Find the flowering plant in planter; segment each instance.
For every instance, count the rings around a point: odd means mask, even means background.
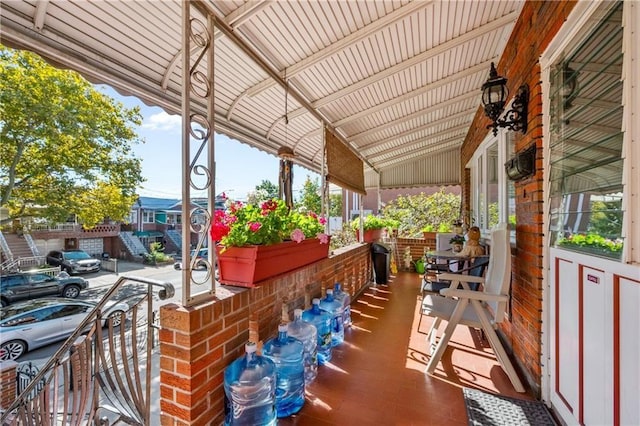
[[[326,220],[312,212],[306,212],[298,210],[289,211],[283,200],[275,199],[264,202],[260,205],[246,204],[239,202],[230,202],[226,211],[216,211],[211,228],[211,236],[213,240],[220,243],[225,249],[231,247],[241,247],[251,245],[270,245],[289,240],[300,242],[307,238],[317,238],[324,244],[328,243],[329,236],[323,233]]]

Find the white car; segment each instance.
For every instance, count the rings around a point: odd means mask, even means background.
[[[85,318],[96,306],[95,302],[61,298],[42,298],[25,302],[17,303],[0,309],[0,361],[15,360],[27,352],[52,343],[66,339],[72,334]],[[115,302],[105,306],[104,313],[103,327],[112,317],[113,326],[117,328],[121,323],[124,315],[129,309],[127,304],[122,302]]]

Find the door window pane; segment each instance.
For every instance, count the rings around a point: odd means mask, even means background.
[[[620,259],[622,252],[623,189],[622,185],[623,169],[622,146],[623,142],[622,121],[622,33],[622,1],[603,15],[604,19],[553,66],[551,74],[550,120],[550,147],[551,239],[556,246],[611,258]]]

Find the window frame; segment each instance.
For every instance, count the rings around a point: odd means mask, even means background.
[[[498,223],[502,222],[509,223],[509,194],[508,185],[514,185],[508,179],[503,165],[515,151],[515,141],[512,134],[505,129],[500,129],[495,137],[490,131],[476,150],[466,166],[470,171],[470,204],[471,210],[469,214],[471,221],[470,225],[478,226],[483,236],[489,235],[491,228],[490,224],[489,201],[493,199],[490,195],[491,191],[490,187],[493,183],[489,180],[490,170],[489,152],[496,146],[497,150],[496,170],[497,184]],[[513,239],[515,231],[512,226],[511,233]]]
[[[623,138],[622,156],[624,160],[622,185],[623,189],[623,201],[622,208],[624,212],[621,233],[624,243],[622,254],[619,260],[611,260],[617,263],[629,263],[640,264],[640,226],[631,221],[640,214],[640,178],[632,170],[632,165],[640,163],[640,146],[632,141],[640,136],[640,122],[635,117],[640,116],[640,82],[635,68],[640,58],[640,8],[628,7],[626,1],[623,10],[623,37],[622,90],[623,116],[622,120]],[[577,18],[572,20],[572,25],[564,25],[550,44],[540,58],[542,88],[543,128],[544,189],[543,229],[550,230],[550,184],[549,180],[550,154],[550,102],[552,67],[588,28],[593,26],[592,22],[599,13],[601,2],[578,2],[571,14]],[[551,244],[550,232],[545,232],[544,247],[548,250]],[[545,268],[549,267],[545,262]]]

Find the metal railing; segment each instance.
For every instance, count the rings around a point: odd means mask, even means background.
[[[73,426],[90,424],[105,425],[117,424],[138,425],[149,425],[151,414],[151,388],[152,352],[154,348],[154,336],[157,326],[153,309],[153,295],[163,300],[174,296],[174,287],[170,283],[144,278],[122,276],[118,279],[101,300],[22,392],[0,417],[0,425],[25,425],[60,424]],[[124,313],[110,313],[114,301],[120,308],[124,302],[129,309]]]
[[[31,252],[34,256],[40,256],[39,250],[36,245],[34,241],[32,236],[28,233],[24,233],[24,235],[23,236]]]
[[[1,230],[0,232],[0,251],[4,253],[5,255],[6,261],[9,261],[13,259],[13,255],[7,242]]]
[[[0,265],[0,271],[12,272],[21,271],[28,267],[34,267],[36,268],[46,263],[46,259],[45,256],[33,256],[29,257],[22,257],[4,262]],[[42,273],[46,272],[46,270],[39,270],[36,272]],[[60,269],[58,266],[57,270],[59,273]]]

